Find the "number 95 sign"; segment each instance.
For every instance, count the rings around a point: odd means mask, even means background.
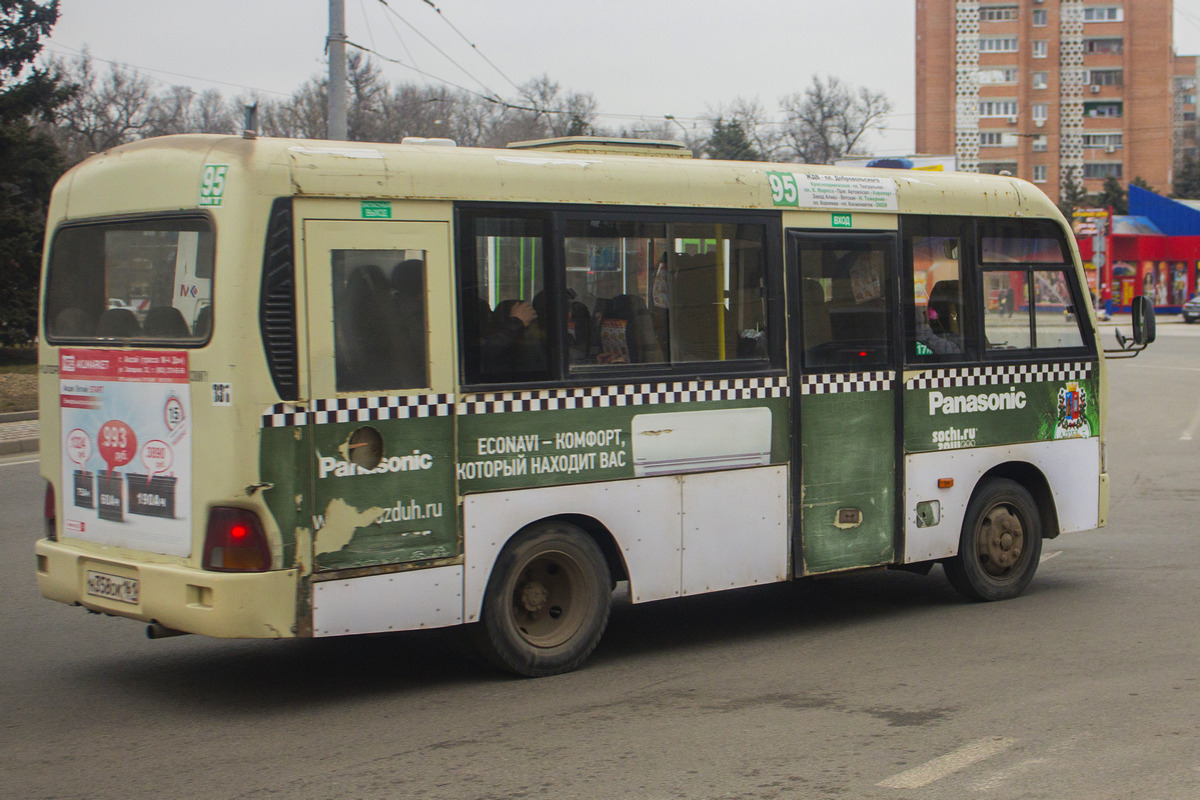
[[[226,184],[226,176],[228,165],[209,164],[204,166],[200,187],[199,206],[221,206]]]

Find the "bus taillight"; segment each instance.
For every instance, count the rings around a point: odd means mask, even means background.
[[[203,565],[205,569],[220,571],[253,572],[269,570],[271,564],[271,555],[267,540],[257,516],[251,511],[239,508],[215,507],[210,510],[206,534]]]
[[[45,534],[47,539],[51,541],[57,541],[56,524],[56,496],[53,484],[47,481],[44,496],[44,506]]]

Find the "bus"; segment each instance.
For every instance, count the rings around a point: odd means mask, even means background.
[[[40,429],[47,532],[36,544],[37,584],[46,598],[145,623],[152,638],[183,633],[240,638],[327,637],[466,625],[492,663],[523,676],[573,670],[592,652],[606,627],[616,586],[637,603],[881,567],[927,572],[938,562],[956,590],[978,601],[1014,598],[1033,580],[1044,539],[1105,525],[1110,488],[1105,460],[1106,369],[1076,244],[1062,215],[1037,187],[1011,177],[697,160],[675,143],[585,139],[545,140],[496,149],[459,148],[441,139],[382,144],[261,138],[255,136],[169,136],[117,147],[80,163],[59,181],[50,205],[40,309]],[[1129,356],[1153,339],[1152,310],[1123,345]]]

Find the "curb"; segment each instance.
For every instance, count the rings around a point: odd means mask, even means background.
[[[34,453],[39,451],[39,441],[37,436],[28,438],[0,441],[0,456],[28,453]],[[26,411],[24,412],[16,412],[0,413],[0,424],[30,421],[38,419],[38,411]]]
[[[39,451],[39,443],[37,438],[26,439],[0,442],[0,456],[11,455],[25,453],[35,453]]]

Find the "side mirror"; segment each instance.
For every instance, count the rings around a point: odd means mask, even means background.
[[[1156,326],[1154,306],[1149,298],[1143,295],[1134,298],[1132,306],[1132,317],[1133,339],[1135,344],[1144,346],[1154,342],[1156,337]]]
[[[1118,330],[1114,330],[1120,348],[1113,350],[1105,348],[1104,352],[1107,356],[1117,358],[1129,358],[1134,357],[1156,339],[1156,328],[1154,307],[1152,301],[1146,296],[1134,297],[1131,307],[1132,338],[1128,339]]]

